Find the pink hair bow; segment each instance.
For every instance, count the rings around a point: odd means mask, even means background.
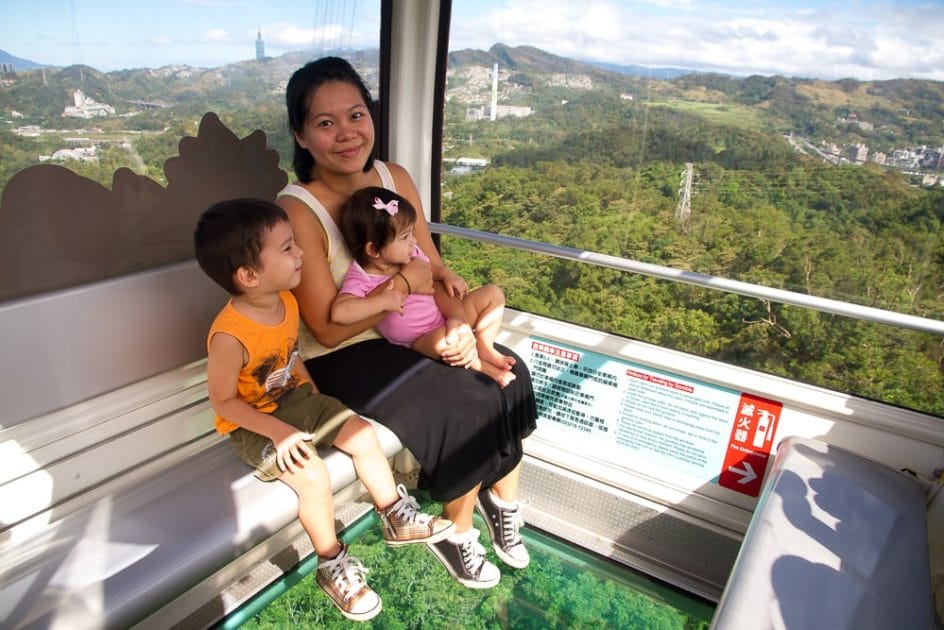
[[[398,200],[394,199],[386,203],[383,202],[379,197],[375,197],[373,205],[374,209],[386,211],[391,217],[396,215],[398,212]]]

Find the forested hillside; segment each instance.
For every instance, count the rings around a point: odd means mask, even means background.
[[[455,139],[477,132],[475,147],[494,154],[494,167],[445,178],[443,221],[462,226],[613,255],[944,320],[944,190],[913,187],[899,174],[868,165],[833,166],[795,153],[781,136],[664,107],[622,105],[603,95],[587,94],[577,103],[522,121],[500,122],[486,129],[458,123],[452,130]],[[469,277],[502,285],[514,307],[796,379],[944,415],[944,376],[941,339],[934,337],[648,278],[446,238],[444,251],[448,262]],[[688,219],[676,217],[679,181],[685,162],[693,162],[697,177]]]

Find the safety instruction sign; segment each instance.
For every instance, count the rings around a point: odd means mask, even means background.
[[[759,494],[782,407],[780,403],[542,338],[531,337],[529,362],[538,407],[540,431],[580,445],[582,450],[619,463],[643,460],[752,496]]]

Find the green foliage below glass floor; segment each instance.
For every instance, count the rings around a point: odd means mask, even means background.
[[[503,570],[500,585],[488,590],[470,590],[456,583],[423,544],[391,549],[383,543],[375,514],[366,515],[345,537],[353,554],[369,568],[368,582],[384,601],[382,613],[366,624],[345,620],[318,588],[310,572],[316,567],[312,557],[301,563],[297,583],[240,627],[247,629],[318,628],[348,628],[352,627],[398,629],[416,628],[485,629],[606,628],[660,630],[708,629],[714,606],[529,529],[523,532],[533,560],[528,568],[518,571],[502,564],[487,544],[488,558]],[[484,542],[486,535],[484,525],[476,513],[476,525]],[[426,501],[425,508],[436,514],[442,507]]]

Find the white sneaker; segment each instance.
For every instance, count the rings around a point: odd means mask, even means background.
[[[348,547],[342,543],[340,552],[332,559],[320,561],[316,574],[316,582],[346,618],[357,621],[366,621],[380,613],[382,606],[380,598],[366,583],[364,575],[369,572],[358,559],[348,555]]]

